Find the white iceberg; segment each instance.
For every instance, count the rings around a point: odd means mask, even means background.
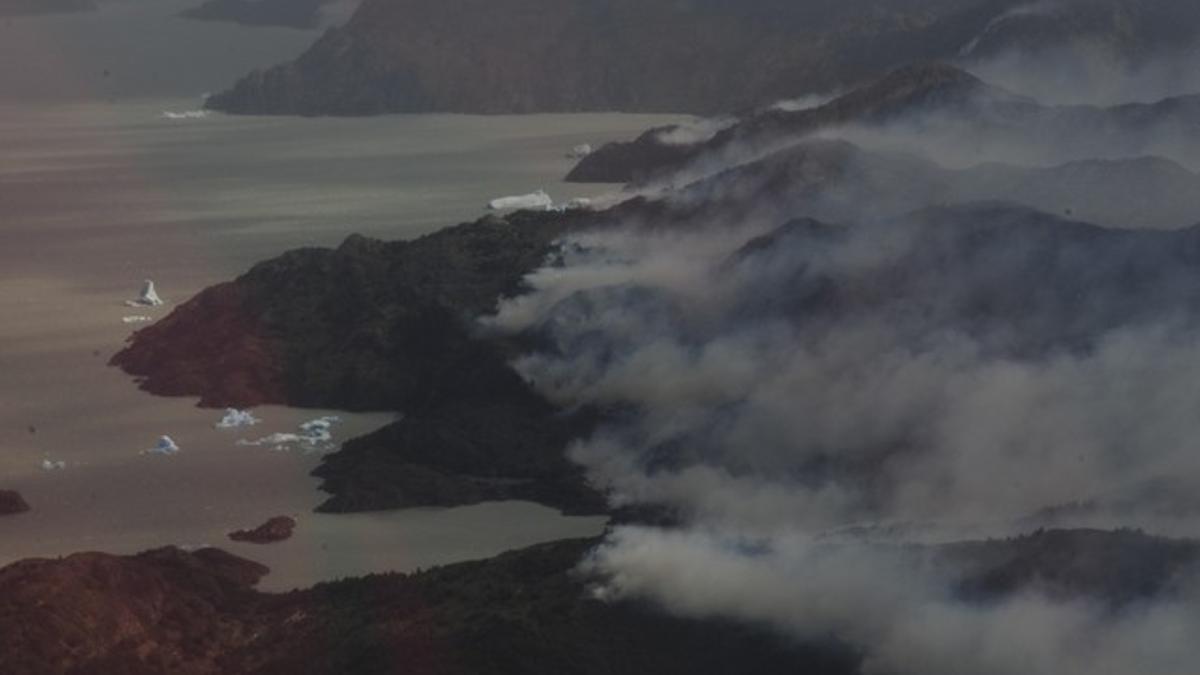
[[[67,462],[60,460],[57,461],[48,459],[42,459],[41,468],[46,471],[50,471],[63,470],[67,468]]]
[[[155,446],[146,452],[151,454],[168,455],[172,455],[180,452],[180,448],[172,438],[164,435],[158,441]]]
[[[207,118],[209,115],[209,111],[201,109],[199,110],[190,110],[177,112],[171,111],[164,111],[161,117],[171,120],[194,120]]]
[[[593,146],[585,143],[573,147],[566,155],[568,159],[581,159],[590,155],[594,152]]]
[[[593,200],[586,198],[576,198],[570,200],[564,204],[559,204],[551,206],[546,210],[562,213],[573,211],[587,210],[591,210],[595,207]]]
[[[250,446],[268,446],[277,451],[287,451],[298,449],[306,453],[323,453],[334,449],[332,426],[341,420],[337,416],[327,416],[308,421],[299,425],[297,433],[274,433],[256,440],[239,440],[237,445]]]
[[[488,208],[495,211],[506,210],[547,210],[553,207],[554,201],[543,189],[529,194],[498,198],[488,202]]]
[[[220,421],[215,424],[216,428],[225,429],[229,429],[253,426],[262,421],[258,418],[254,417],[250,411],[244,411],[232,408],[228,408]]]
[[[143,286],[139,297],[135,300],[126,301],[126,305],[132,307],[152,307],[162,306],[164,303],[157,293],[155,285],[152,280],[147,279],[143,281]]]

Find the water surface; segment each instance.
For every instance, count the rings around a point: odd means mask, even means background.
[[[158,90],[145,72],[132,80],[144,84],[103,97],[72,89],[77,96],[0,96],[0,343],[0,489],[19,489],[34,508],[30,514],[0,519],[0,562],[88,550],[128,553],[164,545],[219,545],[269,564],[275,570],[264,587],[284,589],[349,575],[426,567],[563,537],[594,535],[604,527],[602,518],[568,518],[538,505],[513,503],[342,516],[312,514],[323,498],[310,474],[320,453],[240,444],[323,415],[341,415],[334,438],[342,440],[387,424],[392,414],[358,415],[268,407],[255,412],[264,422],[252,429],[216,430],[219,411],[198,409],[195,400],[150,397],[106,362],[136,327],[122,320],[135,314],[157,319],[207,285],[231,278],[260,260],[297,246],[334,246],[353,231],[386,238],[409,238],[482,215],[482,205],[492,197],[544,188],[560,201],[612,188],[563,185],[571,146],[628,137],[670,118],[614,115],[479,117],[448,115],[334,119],[207,117],[169,120],[163,113],[196,110],[199,98],[175,95],[230,71],[283,58],[313,38],[302,31],[265,32],[172,19],[165,3],[119,0],[120,12],[141,8],[214,51],[233,43],[230,56],[192,72],[173,46],[155,38],[144,45],[154,68],[175,69],[181,78]],[[294,540],[268,548],[226,541],[223,535],[280,514],[300,520]],[[8,22],[4,30],[33,26],[58,40],[88,35],[87,22],[115,21],[109,8],[97,14]],[[132,47],[78,39],[77,51],[59,51],[60,73],[76,73],[105,53],[124,54]],[[145,277],[154,279],[168,306],[149,310],[126,308]],[[161,435],[170,435],[183,450],[172,457],[147,453]],[[0,91],[21,91],[10,66],[0,66]],[[0,41],[0,60],[25,46],[29,59],[36,43]]]

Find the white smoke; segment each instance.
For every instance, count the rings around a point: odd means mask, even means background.
[[[565,407],[589,405],[618,412],[569,452],[619,504],[661,504],[679,513],[685,526],[673,531],[619,528],[588,565],[608,580],[599,592],[605,597],[648,597],[685,616],[729,616],[769,625],[804,640],[833,635],[865,650],[865,672],[883,675],[1177,673],[1200,654],[1179,635],[1200,625],[1192,595],[1114,614],[1085,600],[1066,601],[1030,591],[987,606],[962,602],[939,574],[847,532],[889,532],[903,544],[1019,534],[1037,514],[1075,503],[1095,506],[1059,519],[1062,526],[1136,527],[1200,537],[1200,467],[1194,459],[1193,439],[1200,438],[1200,337],[1171,314],[1094,326],[1085,348],[1052,348],[1031,354],[1026,347],[1059,329],[1001,322],[976,331],[960,324],[959,310],[973,297],[966,278],[913,283],[924,295],[899,297],[868,312],[790,305],[808,286],[795,278],[834,279],[854,298],[891,297],[872,280],[894,274],[891,267],[927,245],[894,219],[851,229],[837,227],[794,244],[749,243],[771,228],[757,216],[732,222],[697,217],[685,228],[636,221],[567,238],[555,263],[527,278],[533,293],[505,302],[489,324],[493,330],[538,332],[551,344],[516,361],[517,369],[550,399]],[[1054,320],[1064,325],[1090,325],[1090,308],[1119,302],[1098,288]],[[997,252],[999,262],[974,270],[984,278],[1009,273],[1040,243]]]
[[[1200,607],[1194,587],[1177,600],[1112,614],[1084,601],[1056,601],[1034,594],[1021,594],[991,606],[969,605],[951,597],[935,575],[900,554],[862,543],[824,542],[803,535],[787,534],[772,539],[769,546],[746,547],[738,538],[700,531],[678,532],[622,527],[588,562],[589,569],[609,575],[610,582],[598,591],[602,598],[650,597],[674,612],[689,617],[731,616],[753,622],[765,622],[798,637],[815,641],[833,634],[858,645],[869,645],[862,668],[863,675],[1128,675],[1179,675],[1191,671],[1197,654],[1191,636],[1200,625]]]

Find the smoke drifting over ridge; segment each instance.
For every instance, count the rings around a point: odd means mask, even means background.
[[[515,366],[555,403],[603,409],[607,421],[571,452],[618,504],[666,506],[679,517],[678,528],[618,527],[586,565],[607,579],[600,596],[648,598],[687,616],[728,616],[764,624],[803,640],[835,637],[863,650],[865,674],[1185,673],[1200,657],[1192,636],[1200,626],[1200,596],[1192,572],[1116,608],[1095,595],[1062,596],[1033,587],[982,602],[963,596],[956,564],[934,564],[937,543],[1020,534],[1042,527],[1138,528],[1173,536],[1200,537],[1200,465],[1193,440],[1200,437],[1200,227],[1196,209],[1155,200],[1119,213],[1116,202],[1195,175],[1172,161],[1140,156],[1194,143],[1188,127],[1102,124],[1109,148],[1045,132],[1102,113],[1075,109],[1049,127],[1036,101],[1016,101],[1034,112],[997,121],[918,108],[883,125],[854,123],[822,129],[823,140],[778,129],[694,157],[682,171],[661,176],[644,198],[614,209],[603,227],[567,238],[554,262],[527,279],[533,293],[508,301],[488,323],[493,330],[536,334],[545,346]],[[945,168],[955,143],[974,139],[964,170]],[[1020,166],[1063,156],[1080,163],[1035,170]],[[1045,192],[1013,188],[1006,172],[1019,172],[1022,185],[1057,185]],[[1014,138],[1041,157],[1013,157]],[[1116,583],[1139,584],[1136,569]],[[1163,110],[1141,107],[1139,120]]]
[[[1041,0],[1013,6],[997,15],[959,53],[961,64],[993,83],[1051,104],[1078,104],[1111,105],[1130,102],[1149,103],[1167,98],[1200,91],[1200,80],[1196,66],[1200,65],[1200,49],[1195,32],[1200,11],[1189,3],[1144,3],[1124,1],[1068,0]]]

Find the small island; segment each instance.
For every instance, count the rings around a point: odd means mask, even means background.
[[[7,490],[0,490],[0,516],[14,515],[24,513],[30,511],[30,506],[18,492]]]
[[[278,516],[270,519],[258,527],[251,530],[238,530],[230,533],[228,537],[234,541],[258,544],[268,544],[281,542],[291,538],[296,524],[295,519],[285,516]]]

